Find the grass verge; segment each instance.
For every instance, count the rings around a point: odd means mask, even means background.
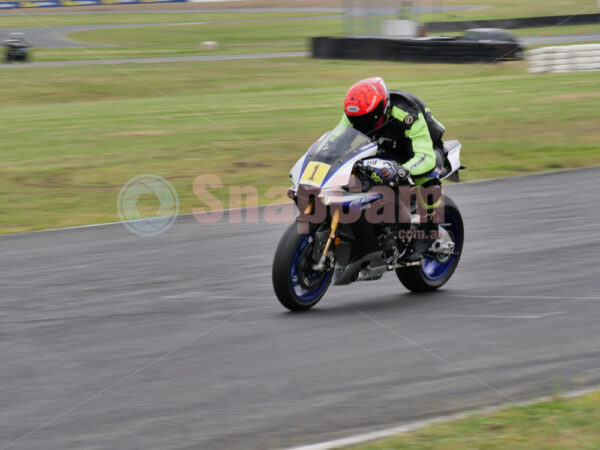
[[[341,35],[341,20],[337,19],[311,20],[259,22],[240,22],[170,25],[155,27],[105,29],[71,33],[68,37],[74,41],[98,44],[107,44],[115,47],[97,48],[82,47],[55,49],[36,49],[34,56],[35,61],[50,61],[148,57],[227,54],[264,53],[308,50],[309,37],[320,35]],[[205,41],[216,41],[220,44],[218,50],[204,50],[200,44]]]
[[[90,66],[39,68],[17,68],[0,72],[2,158],[0,162],[0,229],[3,233],[118,220],[115,202],[122,184],[138,174],[154,173],[171,180],[179,194],[182,214],[204,204],[193,194],[193,178],[209,172],[222,178],[226,188],[213,193],[228,206],[228,186],[255,185],[262,202],[275,201],[264,196],[268,187],[279,186],[282,196],[289,183],[287,173],[295,161],[316,138],[339,121],[343,96],[353,82],[375,74],[383,76],[392,88],[409,89],[425,99],[438,119],[447,126],[447,138],[460,138],[464,145],[465,179],[470,180],[600,164],[598,113],[600,81],[596,73],[529,75],[521,62],[489,66],[379,63],[350,61],[322,61],[298,58],[290,59],[164,64],[133,64],[116,67]]]
[[[473,10],[450,11],[446,12],[422,14],[419,19],[424,22],[437,21],[485,20],[506,18],[562,15],[589,14],[600,12],[596,0],[554,0],[534,1],[512,0],[479,0],[467,2],[463,0],[444,0],[443,5],[475,5],[480,6],[484,8]],[[428,4],[439,5],[440,1],[430,0]]]
[[[470,449],[487,449],[491,450],[510,449],[518,450],[541,449],[566,450],[596,448],[600,447],[600,429],[597,424],[600,419],[600,391],[575,398],[567,398],[559,397],[550,401],[539,402],[525,407],[514,407],[489,414],[476,414],[457,421],[432,425],[415,432],[399,435],[391,438],[350,447],[356,450],[397,450],[404,449],[423,450],[443,448],[447,450]]]
[[[541,36],[571,35],[592,34],[600,33],[600,23],[597,24],[580,25],[568,26],[544,27],[513,29],[507,30],[511,33],[515,35],[524,37]],[[442,34],[449,35],[459,36],[464,34],[464,32],[449,32]]]
[[[338,13],[318,12],[254,12],[248,13],[226,12],[211,13],[203,12],[169,13],[120,13],[68,14],[29,15],[25,13],[17,15],[0,15],[0,28],[25,27],[42,27],[88,25],[123,24],[144,24],[213,21],[227,21],[289,18],[304,17],[308,18],[322,16],[336,15]]]

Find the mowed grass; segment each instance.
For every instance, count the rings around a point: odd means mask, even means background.
[[[595,34],[600,33],[600,22],[595,24],[580,25],[568,26],[546,27],[530,28],[510,30],[510,32],[520,36],[542,36],[565,35]]]
[[[6,14],[0,15],[0,28],[25,27],[41,27],[87,25],[124,24],[146,24],[209,21],[232,21],[266,19],[273,19],[324,16],[334,15],[338,13],[318,12],[251,12],[247,13],[229,12],[197,12],[175,13],[146,13],[142,12],[128,13],[113,13],[75,14],[54,14],[38,15],[20,14],[16,13],[11,15]]]
[[[46,61],[85,60],[127,58],[162,57],[201,55],[264,53],[273,53],[310,50],[310,38],[323,35],[336,36],[342,35],[342,21],[338,19],[328,19],[314,20],[308,19],[294,21],[209,23],[203,24],[190,24],[154,27],[105,29],[71,33],[68,37],[74,41],[104,45],[109,47],[80,47],[53,49],[37,48],[34,52],[34,59],[41,62]],[[574,34],[600,33],[600,24],[589,25],[520,29],[510,31],[518,36],[544,36]],[[206,41],[215,41],[219,44],[217,49],[205,49],[201,44]],[[445,33],[449,35],[461,35],[464,33]]]
[[[596,392],[577,398],[558,398],[524,407],[514,407],[491,414],[477,414],[464,419],[442,424],[433,425],[418,431],[382,440],[350,447],[356,450],[436,450],[442,448],[446,450],[480,449],[495,450],[522,450],[537,449],[570,450],[596,448],[600,447],[600,393]]]
[[[422,14],[419,19],[424,22],[433,21],[450,21],[495,19],[517,17],[546,16],[561,15],[590,14],[600,12],[596,0],[551,0],[535,1],[513,0],[479,0],[475,1],[455,0],[444,0],[443,5],[475,5],[484,7],[476,10],[467,10]],[[440,5],[438,0],[428,0],[429,4]]]
[[[171,181],[179,193],[182,214],[205,204],[194,195],[193,182],[198,175],[212,173],[222,178],[225,188],[212,191],[228,207],[228,186],[255,186],[262,203],[278,200],[264,197],[268,187],[278,187],[282,196],[289,184],[288,170],[314,140],[340,120],[343,96],[350,85],[361,78],[381,74],[392,88],[409,89],[425,99],[438,119],[447,126],[447,137],[462,140],[466,180],[598,165],[600,78],[594,73],[527,75],[523,63],[481,66],[471,65],[433,65],[292,59],[192,63],[40,68],[18,68],[0,71],[2,157],[0,161],[0,228],[3,233],[118,220],[116,202],[121,185],[134,176],[147,173],[160,175]]]
[[[591,34],[596,34],[600,33],[600,23],[595,24],[577,25],[569,26],[541,27],[529,28],[513,29],[507,30],[512,34],[523,37],[540,36],[574,35]],[[464,30],[463,32],[454,32],[442,33],[445,35],[454,35],[459,36],[464,34]]]
[[[89,48],[85,47],[58,49],[36,49],[33,58],[37,61],[84,60],[94,59],[198,55],[225,54],[264,53],[308,50],[310,37],[321,35],[340,35],[342,26],[340,19],[308,20],[260,22],[238,22],[194,24],[152,27],[106,29],[72,33],[68,37],[74,41],[115,46],[104,48]],[[217,41],[220,47],[215,50],[205,50],[200,44],[206,41]]]

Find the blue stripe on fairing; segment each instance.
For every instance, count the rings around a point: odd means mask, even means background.
[[[334,174],[349,161],[359,155],[367,151],[372,150],[372,148],[376,148],[377,146],[376,144],[372,144],[372,145],[364,150],[353,156],[349,158],[339,165],[337,169],[336,169],[327,176],[321,184],[322,188]]]
[[[307,163],[307,160],[306,162],[309,152],[310,154],[310,148],[305,154],[301,169],[301,171],[299,175],[299,181],[302,177],[302,175],[306,167]]]
[[[362,209],[363,206],[373,202],[383,197],[381,196],[383,195],[377,194],[369,197],[367,201],[355,203],[361,207],[358,209]],[[352,203],[353,203],[357,201],[357,199],[353,200],[350,200],[342,202],[342,206],[345,207],[351,208]],[[362,198],[366,198],[368,197],[364,197]],[[340,203],[336,203],[334,204],[338,204]]]

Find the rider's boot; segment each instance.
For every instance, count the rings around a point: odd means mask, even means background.
[[[388,262],[392,262],[397,256],[397,245],[395,237],[395,233],[393,227],[389,226],[384,226],[381,231],[379,235],[379,243],[382,250],[382,259]]]
[[[406,251],[400,260],[405,263],[413,263],[421,261],[425,253],[437,239],[437,233],[439,229],[437,223],[426,223],[420,225],[416,231],[416,236],[411,241]]]

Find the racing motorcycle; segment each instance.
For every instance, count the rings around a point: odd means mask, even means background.
[[[403,184],[392,189],[374,185],[374,173],[391,162],[373,140],[351,127],[339,126],[318,139],[291,169],[290,177],[293,184],[288,193],[297,205],[299,214],[283,235],[276,250],[272,270],[272,280],[276,295],[283,306],[293,311],[308,310],[320,301],[330,285],[346,285],[354,282],[380,279],[387,271],[395,271],[400,282],[412,292],[434,291],[445,284],[452,276],[460,260],[464,236],[463,220],[457,205],[446,195],[440,194],[440,217],[437,236],[420,262],[404,263],[401,258],[413,239],[419,237],[419,227],[423,214],[419,212],[418,195],[413,195],[416,189],[410,177]],[[447,141],[441,150],[436,149],[437,159],[436,168],[430,176],[459,182],[458,171],[464,168],[460,161],[461,144],[457,141]],[[394,218],[399,217],[402,209],[405,219],[393,223],[396,249],[393,256],[384,258],[381,246],[381,213],[389,204],[393,206]],[[413,192],[400,201],[398,192]]]
[[[17,33],[13,33],[10,38],[6,39],[3,44],[6,49],[5,54],[5,63],[18,62],[27,62],[29,58],[30,45]]]

